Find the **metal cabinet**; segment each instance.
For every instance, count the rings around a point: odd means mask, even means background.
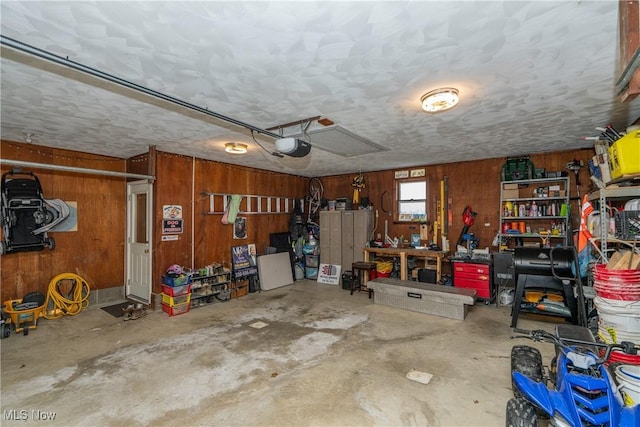
[[[350,270],[353,262],[359,262],[364,260],[363,249],[370,240],[374,222],[373,210],[356,210],[338,211],[320,211],[320,263],[341,265],[343,271]]]

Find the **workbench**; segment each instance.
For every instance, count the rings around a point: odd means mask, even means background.
[[[364,247],[364,261],[366,262],[370,261],[370,254],[381,256],[398,257],[400,260],[400,280],[407,280],[407,256],[414,256],[425,261],[425,266],[431,260],[435,260],[436,264],[436,281],[441,280],[442,263],[442,259],[447,256],[447,252],[441,251],[436,251],[425,249],[418,249],[409,247],[405,248],[392,248],[370,247]]]

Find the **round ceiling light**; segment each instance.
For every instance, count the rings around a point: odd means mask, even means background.
[[[436,113],[450,109],[459,103],[458,90],[454,88],[441,88],[439,89],[433,90],[425,94],[421,97],[422,109],[427,112],[432,113]]]
[[[240,143],[234,142],[230,142],[225,144],[225,150],[227,153],[234,154],[243,154],[247,153],[247,144]]]

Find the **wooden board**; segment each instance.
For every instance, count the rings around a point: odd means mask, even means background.
[[[289,253],[285,252],[259,256],[257,259],[257,263],[261,289],[265,291],[292,284],[294,281],[292,275],[291,263]]]

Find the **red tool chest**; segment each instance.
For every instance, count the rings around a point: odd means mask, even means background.
[[[491,277],[490,266],[489,264],[466,262],[460,262],[453,260],[453,283],[455,287],[468,288],[475,289],[477,292],[477,297],[484,300],[486,304],[489,304],[493,297]]]

